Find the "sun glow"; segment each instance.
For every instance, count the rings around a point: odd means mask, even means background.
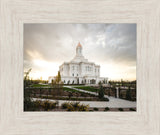
[[[112,80],[122,80],[120,79],[126,80],[133,81],[131,80],[136,80],[135,73],[136,75],[136,68],[135,66],[131,67],[133,66],[122,65],[110,63],[106,64],[101,64],[101,71],[100,73],[102,77],[104,76],[105,78],[105,76]]]
[[[36,59],[34,60],[33,61],[34,66],[38,67],[37,68],[37,70],[32,69],[31,74],[30,72],[30,77],[33,79],[38,79],[42,78],[44,80],[48,80],[49,75],[50,76],[54,76],[57,75],[58,69],[59,71],[59,66],[60,64],[58,63],[45,61],[45,60]]]
[[[136,69],[135,65],[134,67],[129,67],[125,65],[118,65],[111,63],[106,64],[102,63],[100,63],[101,66],[100,73],[102,77],[107,77],[112,80],[122,80],[120,79],[127,80],[135,80]],[[43,60],[39,59],[35,59],[32,61],[35,67],[37,67],[36,70],[33,68],[30,74],[30,77],[33,79],[38,79],[42,78],[44,80],[48,80],[48,77],[51,76],[56,76],[59,69],[60,64],[63,64],[61,63],[50,62]]]

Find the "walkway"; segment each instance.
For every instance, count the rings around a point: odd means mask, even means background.
[[[85,102],[90,102],[88,103],[92,106],[96,106],[103,107],[101,106],[105,107],[108,106],[106,107],[118,108],[122,108],[120,107],[125,108],[136,107],[136,102],[134,101],[130,101],[118,98],[112,97],[110,97],[106,95],[103,96],[109,99],[109,102],[103,101],[82,101]],[[64,86],[78,91],[79,91],[92,94],[94,95],[98,95],[98,93],[94,92],[92,92],[80,89],[74,88],[72,87],[74,86]]]
[[[134,108],[136,107],[136,103],[134,102],[131,104],[127,104],[126,106],[126,102],[122,102],[122,101],[120,102],[116,100],[117,101],[112,100],[108,102],[104,101],[77,101],[80,102],[82,104],[86,105],[90,105],[88,106],[95,108],[93,107],[102,108],[108,107],[111,108]],[[78,102],[76,101],[61,100],[44,99],[36,98],[33,98],[34,102],[36,100],[41,100],[43,101],[48,100],[52,102],[58,101],[60,106],[65,102]]]
[[[91,107],[103,108],[107,107],[112,108],[136,108],[136,102],[125,100],[117,98],[111,97],[106,96],[108,95],[103,96],[109,99],[109,102],[105,101],[78,101],[83,104],[88,105]],[[74,86],[63,86],[66,87],[79,91],[92,94],[94,95],[98,95],[98,94],[94,92],[90,92],[88,91],[75,88],[72,87]],[[65,102],[76,102],[76,101],[60,100],[53,100],[49,99],[49,101],[53,102],[55,101],[59,101],[59,105],[60,105]],[[37,98],[40,100],[45,100],[47,99],[43,99]],[[36,100],[36,98],[32,98],[35,100]]]

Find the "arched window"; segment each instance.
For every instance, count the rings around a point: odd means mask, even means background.
[[[70,80],[68,80],[68,84],[70,84]]]

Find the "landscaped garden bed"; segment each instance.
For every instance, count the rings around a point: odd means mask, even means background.
[[[100,89],[88,86],[80,86],[76,87],[73,88],[75,88],[85,90],[91,92],[98,92],[99,90]]]
[[[60,107],[59,104],[59,102],[57,101],[52,102],[48,100],[43,100],[45,101],[39,100],[34,100],[36,101],[30,100],[30,102],[28,102],[24,105],[26,105],[24,109],[26,110],[24,111],[58,111],[56,110],[63,111],[88,111],[89,107],[89,105],[80,104],[80,102],[67,102],[63,103]]]
[[[38,96],[31,96],[34,98],[48,99],[57,100],[62,100],[77,101],[109,101],[109,99],[108,98],[104,98],[100,99],[97,97],[77,97],[79,98],[75,97],[70,97],[70,98],[66,96],[56,96],[48,95],[44,95],[40,97]]]
[[[69,88],[65,87],[59,88],[36,88],[38,87],[34,88],[31,87],[26,89],[28,93],[29,92],[30,93],[30,97],[35,98],[39,98],[59,100],[63,100],[78,101],[109,101],[109,99],[107,98],[100,98],[96,95],[84,92],[79,91]]]
[[[31,100],[26,102],[25,103],[25,111],[91,111],[89,112],[96,111],[102,111],[106,112],[111,111],[136,111],[136,108],[108,108],[110,107],[101,108],[93,107],[95,108],[88,106],[90,105],[85,105],[79,102],[74,102],[68,101],[70,102],[65,102],[60,105],[58,101],[40,100]]]

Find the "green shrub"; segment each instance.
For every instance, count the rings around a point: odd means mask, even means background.
[[[118,110],[120,111],[124,111],[123,108],[119,108]]]
[[[110,110],[109,107],[106,107],[104,111],[109,111]]]
[[[107,98],[103,98],[99,100],[103,101],[109,101],[109,99]]]
[[[71,104],[75,109],[79,108],[80,104],[80,102],[72,102]]]
[[[43,101],[41,105],[42,105],[42,106],[45,111],[50,111],[48,110],[52,109],[56,108],[57,103],[55,102],[51,102],[47,100],[45,101]]]
[[[30,100],[24,100],[24,111],[32,111],[32,110],[34,107],[34,103]]]
[[[62,108],[67,108],[67,111],[88,111],[89,106],[87,105],[80,104],[80,102],[71,102],[69,103],[64,103],[62,104]]]
[[[94,111],[98,111],[100,109],[96,108],[93,108]]]
[[[98,94],[99,98],[102,99],[104,98],[104,90],[102,85],[100,85],[100,88]]]
[[[41,101],[39,100],[37,100],[32,103],[34,103],[34,107],[36,107],[37,108],[41,106]]]
[[[57,104],[56,101],[55,103],[51,103],[50,105],[50,109],[55,109]]]
[[[129,86],[128,89],[126,93],[126,98],[127,100],[131,100],[132,99],[131,96],[131,91]]]
[[[135,109],[131,108],[128,109],[131,111],[137,111]]]
[[[79,106],[79,111],[88,111],[89,105],[83,105],[83,104]]]
[[[67,106],[67,111],[75,111],[74,107],[70,104]]]
[[[48,100],[44,101],[42,104],[42,106],[46,112],[47,111],[50,109],[50,105]]]
[[[69,105],[70,104],[66,102],[64,103],[60,106],[64,109],[66,109]]]
[[[93,110],[88,110],[91,112],[93,112]]]

